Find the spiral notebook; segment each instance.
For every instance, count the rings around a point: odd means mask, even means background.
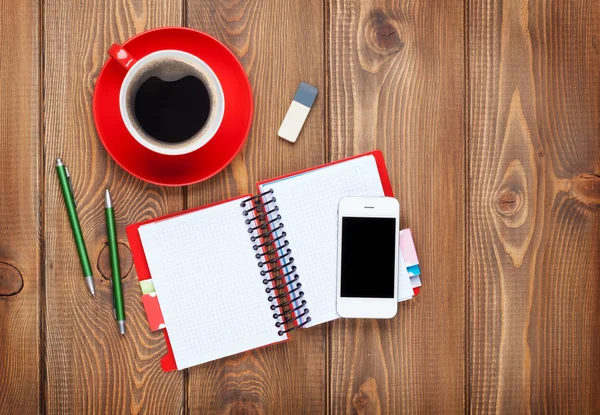
[[[336,311],[337,206],[341,197],[348,196],[392,196],[392,191],[381,151],[370,153],[304,171],[258,183],[256,196],[246,195],[189,211],[128,226],[127,233],[142,287],[144,305],[150,321],[161,321],[152,328],[163,328],[169,352],[161,361],[164,370],[181,369],[270,344],[287,340],[290,332],[301,327],[309,327],[338,318]]]

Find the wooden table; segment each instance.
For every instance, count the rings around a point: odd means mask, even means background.
[[[363,413],[550,412],[599,413],[600,404],[600,7],[596,1],[453,1],[113,0],[1,0],[0,19],[0,365],[0,414],[171,413]],[[412,228],[422,265],[424,286],[421,296],[399,306],[398,316],[390,321],[341,320],[294,334],[290,342],[165,375],[158,364],[166,348],[161,334],[149,332],[124,230],[130,223],[252,191],[255,181],[374,149],[384,151],[394,189],[402,205],[402,225]],[[227,44],[245,66],[254,91],[256,110],[251,133],[243,150],[226,170],[204,183],[183,188],[157,187],[133,178],[111,160],[96,135],[91,110],[94,85],[111,43],[120,42],[148,28],[180,24],[207,32]],[[128,335],[121,339],[110,316],[109,267],[103,211],[103,189],[110,186],[116,206],[127,307]],[[65,158],[73,172],[84,236],[94,265],[97,299],[87,296],[54,170],[56,156]],[[291,146],[275,134],[300,80],[317,86],[321,92],[297,143]]]

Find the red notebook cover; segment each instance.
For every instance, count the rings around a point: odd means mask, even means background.
[[[130,225],[126,228],[126,232],[129,242],[139,281],[147,280],[151,278],[150,272],[139,234],[138,229],[140,226],[154,222],[163,220],[184,214],[205,209],[243,197],[249,197],[253,196],[249,194],[232,198],[207,205],[167,215]],[[326,166],[341,163],[350,160],[370,155],[374,156],[378,169],[385,196],[393,197],[393,193],[383,155],[380,150],[370,152],[300,171],[295,172],[256,183],[257,191],[260,192],[260,185],[266,183],[322,168]],[[169,340],[167,330],[163,329],[164,334],[167,347],[167,353],[161,360],[161,365],[164,371],[172,371],[177,369],[173,352]],[[414,289],[415,295],[418,293],[418,289]]]
[[[147,280],[151,278],[150,272],[147,261],[138,230],[139,227],[150,223],[163,220],[184,214],[205,209],[222,204],[241,197],[249,197],[252,195],[248,194],[199,207],[180,212],[166,215],[156,218],[130,225],[126,228],[126,232],[139,281]],[[177,369],[174,355],[169,340],[167,330],[163,329],[165,340],[167,347],[167,353],[161,360],[161,365],[164,371],[172,371]]]

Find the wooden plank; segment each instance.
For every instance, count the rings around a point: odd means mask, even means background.
[[[339,320],[331,326],[331,413],[444,413],[465,411],[466,390],[465,345],[466,328],[465,219],[465,141],[463,100],[464,92],[464,35],[462,2],[332,0],[330,6],[330,126],[331,158],[336,159],[378,148],[384,152],[394,191],[401,204],[401,225],[412,229],[422,267],[424,287],[420,296],[411,302],[400,304],[397,317],[391,320]]]
[[[598,265],[600,238],[600,143],[598,139],[600,71],[598,60],[600,49],[597,30],[600,24],[600,9],[595,1],[567,1],[544,3],[521,1],[507,2],[471,1],[469,13],[469,97],[469,110],[471,122],[470,186],[470,327],[471,407],[473,412],[557,412],[594,413],[600,408],[600,352],[600,269]]]
[[[249,192],[255,193],[255,181],[319,164],[325,161],[325,142],[324,119],[326,99],[318,97],[297,143],[290,144],[277,137],[277,130],[301,80],[317,86],[322,93],[325,89],[324,61],[323,4],[316,0],[299,2],[261,1],[241,1],[233,3],[220,1],[190,0],[188,4],[188,23],[190,27],[209,33],[225,43],[239,58],[249,76],[255,98],[255,112],[252,131],[242,151],[229,167],[213,179],[189,189],[188,204],[192,207]],[[188,401],[190,410],[195,413],[323,413],[325,406],[325,326],[293,333],[289,342],[249,352],[190,369],[189,374]]]
[[[40,301],[41,279],[40,266],[41,254],[40,231],[40,158],[40,99],[39,89],[40,65],[39,16],[40,10],[38,2],[15,2],[8,0],[0,0],[0,7],[0,111],[0,148],[2,171],[0,177],[0,226],[3,237],[0,242],[0,334],[0,413],[36,414],[40,412]]]
[[[107,56],[106,49],[114,42],[122,42],[134,34],[156,26],[181,24],[182,5],[179,0],[156,0],[106,1],[82,0],[77,3],[67,2],[46,2],[45,7],[45,160],[46,206],[45,210],[47,335],[46,368],[47,383],[45,408],[48,413],[119,413],[132,412],[176,413],[181,411],[184,401],[183,373],[164,374],[158,361],[166,349],[161,333],[150,333],[140,301],[140,291],[135,272],[127,272],[131,262],[124,226],[131,223],[181,209],[183,205],[182,190],[160,187],[144,183],[125,172],[109,157],[96,135],[92,115],[92,96],[96,79]],[[111,294],[108,276],[105,247],[107,238],[102,196],[106,187],[110,188],[115,208],[118,236],[124,254],[122,260],[127,321],[127,334],[120,337],[111,313]],[[55,159],[61,156],[72,173],[82,229],[95,274],[96,294],[95,300],[86,292],[55,172]]]

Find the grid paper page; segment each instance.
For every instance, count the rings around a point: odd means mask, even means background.
[[[261,192],[272,188],[283,218],[284,228],[292,250],[300,281],[311,319],[304,327],[309,327],[338,318],[336,310],[337,260],[337,243],[338,205],[341,198],[347,196],[385,196],[374,156],[369,155],[306,173],[261,185]]]
[[[219,205],[139,227],[139,232],[177,365],[181,369],[273,343],[285,340],[287,336],[279,336],[272,314],[252,246],[240,205],[242,198]]]

